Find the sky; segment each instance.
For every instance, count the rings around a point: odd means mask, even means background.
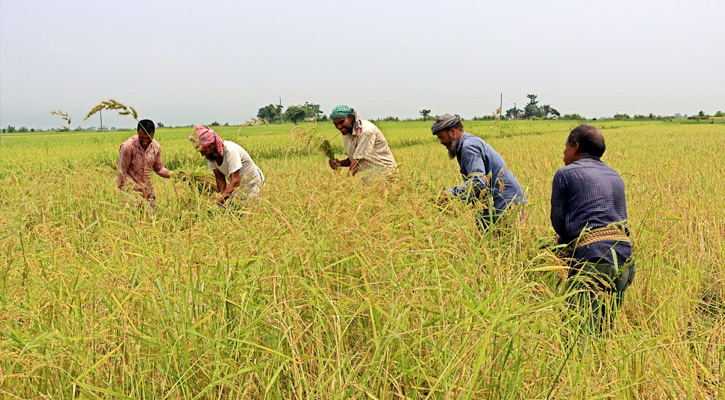
[[[725,1],[720,0],[504,1],[426,1],[369,0],[365,2],[260,0],[252,1],[127,0],[116,2],[87,0],[0,0],[0,125],[45,129],[63,126],[64,122],[49,112],[58,110],[70,113],[72,128],[99,126],[98,116],[82,119],[101,100],[113,99],[135,108],[141,117],[171,125],[222,123],[238,124],[255,117],[260,107],[281,102],[284,107],[310,102],[321,105],[326,115],[339,103],[355,107],[365,120],[387,117],[418,118],[420,109],[431,109],[431,114],[456,113],[465,119],[492,114],[503,96],[503,109],[527,104],[527,94],[538,94],[539,104],[548,104],[563,113],[578,113],[589,118],[611,116],[616,113],[668,115],[725,112]],[[104,112],[104,126],[134,127],[134,119]]]

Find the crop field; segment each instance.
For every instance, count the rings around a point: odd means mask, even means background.
[[[467,132],[481,136],[502,155],[529,197],[525,221],[482,232],[476,228],[475,210],[460,202],[436,205],[437,192],[461,182],[457,164],[430,132],[430,122],[379,122],[400,167],[395,179],[364,181],[330,169],[324,155],[291,142],[291,125],[215,128],[222,136],[243,146],[267,176],[261,199],[236,212],[214,206],[215,196],[184,180],[152,177],[159,207],[153,214],[117,191],[115,167],[120,144],[135,131],[4,134],[0,139],[0,397],[7,399],[238,399],[257,398],[284,399],[725,399],[725,123],[595,122],[607,140],[604,161],[620,172],[627,186],[628,209],[638,271],[613,330],[605,336],[573,335],[560,273],[565,264],[538,243],[554,236],[549,220],[551,181],[562,160],[565,139],[576,121],[464,122]],[[188,141],[191,128],[157,129],[165,166],[173,171],[205,168],[205,162]],[[338,158],[343,158],[341,136],[329,122],[317,124],[322,136],[330,139]]]

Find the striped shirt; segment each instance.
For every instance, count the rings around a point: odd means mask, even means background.
[[[120,190],[124,190],[129,181],[135,185],[135,188],[141,191],[144,198],[149,199],[154,197],[154,194],[150,178],[152,169],[160,176],[164,178],[170,178],[171,174],[164,166],[161,157],[161,147],[158,141],[153,140],[146,149],[143,149],[138,139],[138,135],[134,135],[126,140],[120,147],[117,168],[117,184]]]

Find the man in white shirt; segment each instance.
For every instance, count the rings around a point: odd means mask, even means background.
[[[193,135],[189,138],[199,151],[207,160],[208,169],[213,170],[216,179],[217,187],[220,197],[216,204],[224,208],[230,199],[246,200],[257,196],[264,185],[264,176],[261,170],[254,162],[245,149],[233,142],[223,140],[216,132],[209,128],[201,125],[197,125],[196,132],[198,139]]]

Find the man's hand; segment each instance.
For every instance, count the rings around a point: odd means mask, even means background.
[[[222,196],[217,200],[216,204],[221,208],[225,208],[226,197],[224,196]]]
[[[440,205],[444,205],[446,203],[453,197],[450,192],[448,192],[443,186],[439,191],[439,193],[436,200],[436,204]]]
[[[330,159],[329,162],[331,169],[336,170],[340,165],[340,160],[336,159]]]

